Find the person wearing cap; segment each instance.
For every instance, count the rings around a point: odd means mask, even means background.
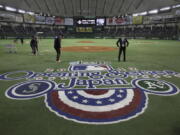
[[[56,52],[57,56],[56,54],[56,61],[59,62],[60,62],[61,50],[61,40],[63,36],[61,32],[59,35],[55,37],[54,42],[54,48]]]
[[[129,43],[127,39],[126,38],[122,39],[120,37],[116,43],[117,47],[119,47],[119,51],[118,60],[120,63],[120,58],[123,51],[124,61],[125,63],[126,59],[126,47],[128,47]]]

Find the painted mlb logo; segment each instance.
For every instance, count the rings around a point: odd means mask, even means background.
[[[105,71],[113,69],[109,66],[102,64],[78,64],[76,65],[72,65],[69,67],[69,71],[87,71],[85,72],[90,71]]]
[[[149,94],[159,95],[163,96],[167,96],[174,95],[179,93],[179,89],[173,84],[166,81],[148,78],[132,79],[129,83],[125,80],[128,76],[132,75],[132,72],[122,72],[116,71],[110,66],[100,64],[94,65],[75,64],[77,65],[70,65],[69,72],[57,73],[54,72],[50,73],[35,73],[26,71],[26,74],[17,78],[20,79],[25,79],[23,78],[31,79],[35,77],[41,76],[46,77],[68,77],[69,81],[69,85],[62,83],[57,83],[51,80],[34,80],[22,82],[14,85],[9,88],[6,92],[6,96],[11,99],[24,100],[28,99],[37,98],[43,96],[45,97],[45,102],[46,106],[50,111],[55,113],[57,116],[80,123],[93,124],[109,124],[116,123],[129,120],[138,116],[145,112],[145,111],[148,106],[148,98]],[[168,75],[176,75],[180,73],[167,71],[159,72],[149,71],[150,74],[155,75],[159,74]],[[0,75],[0,80],[13,80],[13,78],[9,79],[9,75],[13,74],[13,72]],[[141,74],[142,76],[144,72],[136,71],[137,76]],[[85,74],[84,71],[90,67],[94,70],[87,70]],[[99,77],[92,77],[92,75],[96,75]],[[76,88],[76,86],[80,86],[83,88]],[[77,79],[72,79],[75,75]],[[85,77],[87,79],[79,79]],[[91,82],[91,85],[87,84]],[[17,80],[15,77],[14,80]],[[100,72],[103,71],[104,73]]]

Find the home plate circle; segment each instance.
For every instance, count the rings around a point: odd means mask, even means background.
[[[48,93],[45,99],[46,106],[53,112],[57,114],[57,115],[66,119],[74,121],[79,123],[96,124],[108,124],[115,123],[128,120],[132,118],[136,117],[142,113],[146,109],[147,103],[147,98],[146,94],[139,89],[132,89],[123,88],[119,89],[106,89],[86,90],[76,89],[72,90],[52,91]]]

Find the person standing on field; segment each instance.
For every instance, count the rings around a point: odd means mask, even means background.
[[[22,36],[20,39],[21,43],[22,46],[24,44],[24,40]]]
[[[126,59],[126,47],[128,47],[129,43],[127,39],[126,38],[122,39],[120,37],[116,43],[117,47],[119,47],[119,51],[118,60],[120,63],[120,58],[123,51],[124,61],[125,63]]]
[[[34,36],[33,35],[30,43],[30,47],[31,45],[33,55],[37,55],[38,49],[38,42],[36,37]]]
[[[59,35],[55,37],[54,42],[54,48],[56,52],[56,61],[59,62],[60,62],[61,50],[61,40],[63,36],[64,35],[60,34]]]

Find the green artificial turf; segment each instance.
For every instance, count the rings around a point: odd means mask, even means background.
[[[130,120],[114,124],[102,125],[96,125],[80,124],[57,116],[46,108],[44,101],[44,97],[28,100],[15,100],[9,99],[5,96],[5,92],[10,86],[26,80],[6,81],[0,80],[0,135],[180,135],[180,94],[172,96],[167,96],[149,95],[149,101],[148,106],[144,113],[137,117]],[[130,44],[127,50],[127,62],[118,62],[117,60],[118,50],[107,52],[67,52],[63,51],[61,55],[62,63],[55,63],[55,51],[53,47],[53,39],[41,39],[39,42],[39,51],[40,55],[36,56],[32,56],[29,44],[29,40],[25,40],[24,46],[19,43],[16,44],[17,49],[17,53],[7,53],[4,45],[14,42],[11,40],[0,40],[0,74],[8,72],[24,70],[39,72],[43,72],[48,68],[58,69],[61,68],[68,68],[70,62],[83,60],[84,62],[102,61],[110,62],[114,68],[123,68],[127,69],[130,67],[134,67],[140,70],[147,70],[156,71],[171,70],[180,73],[180,41],[160,40],[129,40]],[[117,48],[116,45],[116,39],[62,39],[62,47],[75,46],[99,46],[105,46]],[[174,84],[180,88],[180,78],[173,77],[171,78],[160,78],[161,80],[165,80]],[[80,41],[92,41],[95,43],[77,43]]]

